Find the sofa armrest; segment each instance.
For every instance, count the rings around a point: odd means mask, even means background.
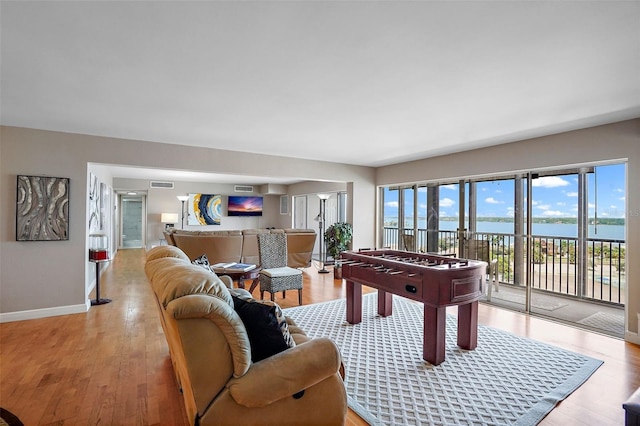
[[[247,373],[241,377],[232,379],[228,382],[227,387],[232,397],[238,404],[248,407],[263,407],[282,399],[293,395],[316,384],[337,373],[341,366],[341,356],[339,350],[333,341],[327,338],[315,338],[305,343],[277,354],[252,365]]]

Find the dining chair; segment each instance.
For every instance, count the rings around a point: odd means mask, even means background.
[[[302,297],[303,279],[301,270],[287,266],[287,238],[285,233],[271,233],[267,234],[257,234],[261,269],[259,274],[260,288],[260,296],[263,300],[265,290],[271,294],[271,301],[275,300],[275,293],[282,291],[285,298],[286,296],[286,290],[298,290],[298,294],[299,304],[302,305]]]

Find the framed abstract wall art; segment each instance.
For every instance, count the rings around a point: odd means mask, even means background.
[[[188,207],[188,225],[221,225],[221,196],[212,194],[189,194]]]
[[[16,241],[60,241],[69,239],[69,178],[21,175],[17,175]]]

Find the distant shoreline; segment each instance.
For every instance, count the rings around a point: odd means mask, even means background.
[[[532,234],[538,236],[546,236],[576,238],[578,231],[577,221],[573,218],[534,218],[532,225]],[[602,220],[598,218],[598,223],[594,224],[592,218],[588,224],[588,234],[590,238],[608,239],[621,241],[626,238],[626,228],[624,219],[616,218],[607,218]],[[491,234],[513,234],[515,225],[512,218],[499,218],[495,217],[487,218],[482,217],[477,219],[475,232]],[[456,231],[459,225],[458,218],[452,217],[440,218],[438,230],[447,232]],[[385,228],[397,228],[398,223],[396,218],[387,216],[384,223]],[[417,230],[426,230],[427,226],[426,220],[420,218],[417,224]],[[409,218],[404,228],[409,229],[413,228],[413,223]]]
[[[577,218],[558,218],[536,217],[532,217],[532,223],[563,224],[577,224]],[[597,218],[597,224],[604,225],[625,226],[625,218]],[[475,221],[480,222],[514,223],[514,219],[510,217],[477,217]],[[440,217],[439,220],[444,221],[456,221],[460,220],[456,217]],[[596,223],[596,218],[589,218],[587,223],[592,224]]]

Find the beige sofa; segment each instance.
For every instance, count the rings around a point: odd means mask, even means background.
[[[165,233],[165,239],[169,245],[173,245],[184,251],[191,260],[206,254],[210,264],[236,262],[249,263],[259,265],[259,259],[257,237],[259,233],[279,232],[287,234],[288,266],[295,268],[305,268],[311,266],[311,259],[316,237],[316,231],[309,229],[247,229],[243,230],[202,231],[182,230],[174,230]]]
[[[341,374],[343,370],[339,350],[333,342],[326,338],[311,339],[290,319],[285,319],[295,346],[253,363],[252,349],[245,324],[234,308],[233,296],[252,297],[244,290],[231,288],[232,283],[229,277],[219,277],[199,266],[192,265],[185,253],[173,246],[157,246],[147,253],[145,271],[154,293],[177,380],[183,395],[190,425],[343,425],[346,417],[347,399]]]

